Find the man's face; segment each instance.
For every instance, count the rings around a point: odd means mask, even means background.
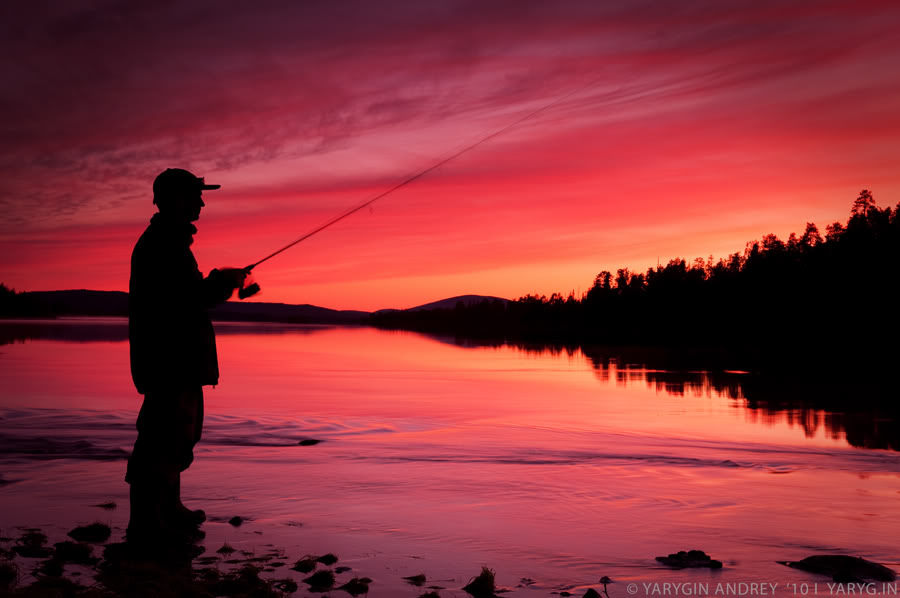
[[[177,210],[177,216],[182,220],[189,222],[194,222],[199,219],[201,210],[205,205],[202,199],[202,192],[198,190],[193,192],[187,192],[174,203]]]

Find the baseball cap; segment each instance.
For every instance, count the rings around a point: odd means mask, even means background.
[[[154,203],[157,203],[157,198],[169,195],[174,195],[189,192],[220,189],[220,185],[206,184],[203,177],[198,177],[187,170],[175,168],[168,168],[157,176],[153,183]]]

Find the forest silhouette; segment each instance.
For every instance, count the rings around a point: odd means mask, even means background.
[[[801,234],[792,233],[785,241],[772,234],[746,244],[744,250],[722,258],[675,259],[641,273],[624,268],[600,272],[584,295],[554,293],[550,296],[527,295],[513,301],[458,303],[454,309],[380,311],[353,321],[388,329],[404,329],[495,343],[666,348],[653,360],[668,368],[753,369],[772,371],[814,366],[853,376],[862,371],[888,373],[897,361],[896,340],[900,331],[897,310],[900,275],[900,205],[879,209],[871,192],[863,189],[853,203],[848,221],[828,224],[823,233],[810,221]],[[0,284],[0,317],[53,316],[66,309]],[[80,299],[78,315],[122,315],[107,305],[97,305],[98,314],[90,311],[92,291],[78,291],[87,296]],[[127,303],[127,295],[120,293],[122,306]]]
[[[528,295],[507,303],[496,301],[428,311],[399,311],[375,313],[370,320],[378,327],[511,341],[673,347],[720,368],[788,368],[812,365],[848,369],[893,367],[896,362],[898,284],[900,277],[900,208],[878,208],[871,192],[863,189],[854,202],[847,223],[829,223],[823,235],[814,223],[807,223],[801,234],[791,233],[786,241],[772,234],[746,244],[745,249],[718,260],[698,258],[691,262],[678,258],[643,273],[622,269],[600,272],[584,296],[554,294],[547,296]]]

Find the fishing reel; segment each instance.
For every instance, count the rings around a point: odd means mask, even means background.
[[[253,266],[249,266],[244,268],[223,268],[217,271],[225,278],[232,287],[237,289],[239,298],[243,300],[256,294],[261,290],[259,285],[255,283],[250,275]]]
[[[259,284],[252,282],[248,285],[244,286],[238,290],[238,295],[241,300],[245,299],[256,294],[261,290]]]
[[[238,297],[242,300],[257,294],[261,289],[259,285],[254,282],[250,274],[254,266],[248,266],[243,269],[246,274],[242,285],[240,289],[238,289]]]

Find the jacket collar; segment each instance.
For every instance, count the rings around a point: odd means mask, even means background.
[[[158,212],[152,217],[150,222],[151,226],[162,234],[173,239],[173,240],[182,242],[189,246],[193,243],[193,235],[197,233],[197,228],[191,223],[177,220]]]

